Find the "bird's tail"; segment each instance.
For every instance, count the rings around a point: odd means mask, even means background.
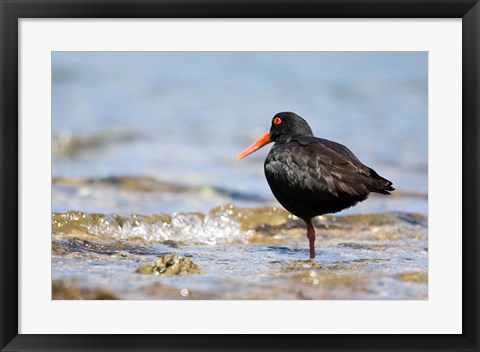
[[[384,194],[390,194],[390,191],[394,191],[395,189],[396,188],[392,187],[392,182],[384,178],[377,174],[374,170],[370,168],[370,176],[371,176],[373,180],[370,191],[373,192]]]

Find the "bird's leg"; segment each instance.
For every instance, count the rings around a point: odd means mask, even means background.
[[[315,238],[316,240],[315,233],[315,229],[311,223],[311,219],[310,221],[306,222],[307,226],[307,237],[309,241],[310,253],[310,257],[311,259],[315,258]]]

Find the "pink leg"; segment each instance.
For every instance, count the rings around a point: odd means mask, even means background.
[[[310,222],[306,222],[307,226],[307,237],[309,241],[310,253],[310,257],[311,259],[315,258],[315,238],[316,240],[315,234],[315,230],[314,228],[310,220]]]

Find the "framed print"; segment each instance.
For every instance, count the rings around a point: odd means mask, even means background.
[[[194,1],[190,2],[78,1],[39,2],[2,1],[1,79],[2,83],[1,340],[2,350],[105,349],[138,350],[268,350],[478,350],[478,186],[479,6],[477,1],[340,1],[278,2]]]

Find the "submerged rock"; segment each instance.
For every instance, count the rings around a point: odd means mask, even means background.
[[[179,275],[198,274],[202,274],[203,270],[199,266],[189,259],[183,256],[178,255],[174,254],[166,254],[161,258],[157,260],[154,265],[143,265],[137,268],[136,272],[142,274],[161,275]]]

